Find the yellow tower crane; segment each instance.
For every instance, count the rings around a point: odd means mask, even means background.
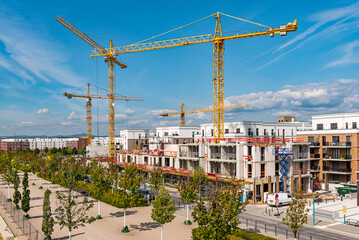
[[[56,18],[56,20],[90,45],[105,57],[105,62],[108,63],[108,116],[109,138],[109,158],[115,158],[115,120],[114,97],[115,99],[114,92],[114,64],[116,64],[123,69],[127,67],[127,65],[118,61],[114,54],[113,42],[114,41],[110,40],[110,49],[105,49],[84,33],[82,32],[73,25],[60,16]]]
[[[88,82],[87,87],[87,95],[80,95],[70,94],[65,92],[63,95],[69,99],[76,98],[87,98],[86,105],[86,110],[87,114],[86,118],[87,122],[87,134],[88,144],[91,145],[92,141],[92,113],[91,106],[92,108],[91,99],[109,99],[109,95],[91,95],[90,92],[90,85]],[[114,96],[114,100],[134,101],[143,101],[143,99],[141,98],[130,97],[118,96]]]
[[[297,30],[297,20],[286,25],[275,27],[271,27],[251,21],[236,17],[231,16],[223,13],[218,12],[204,18],[163,33],[134,44],[120,47],[115,47],[105,50],[106,52],[101,51],[97,49],[93,50],[91,57],[107,56],[109,51],[114,56],[122,54],[146,51],[191,45],[205,43],[213,43],[213,118],[214,138],[218,140],[224,136],[224,68],[224,41],[238,39],[262,36],[268,35],[273,38],[275,34],[279,34],[282,36],[286,36],[288,32],[292,32]],[[153,42],[144,42],[146,41],[187,26],[213,16],[215,17],[216,22],[214,35],[209,34],[172,39]],[[221,19],[221,15],[229,17],[265,28],[264,29],[251,31],[245,34],[232,34],[228,36],[224,36],[222,32]]]
[[[160,114],[160,116],[165,117],[177,115],[180,115],[180,126],[183,127],[185,126],[185,115],[188,114],[206,112],[210,112],[214,111],[214,107],[210,107],[199,109],[184,110],[184,104],[186,104],[182,102],[180,105],[181,107],[181,111],[179,112],[171,113],[173,112],[167,112]],[[245,104],[238,104],[234,105],[225,106],[223,109],[224,110],[229,110],[242,108],[246,108],[249,106]],[[173,109],[176,109],[179,105],[178,105]]]

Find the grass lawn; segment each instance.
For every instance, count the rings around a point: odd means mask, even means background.
[[[235,234],[231,236],[230,240],[276,240],[273,238],[269,237],[259,234],[248,231],[242,230],[238,230]]]

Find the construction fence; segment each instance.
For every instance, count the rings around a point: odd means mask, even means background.
[[[0,205],[2,206],[6,213],[10,215],[10,217],[17,226],[18,228],[23,234],[25,236],[30,240],[40,240],[44,239],[44,235],[31,224],[31,222],[24,217],[25,215],[21,209],[17,210],[15,209],[15,205],[13,202],[9,202],[8,203],[7,198],[0,190]]]

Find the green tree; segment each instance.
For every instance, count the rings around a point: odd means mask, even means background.
[[[69,239],[71,239],[71,232],[73,229],[77,229],[82,226],[85,226],[85,224],[89,224],[95,221],[95,218],[87,216],[88,211],[93,207],[93,203],[90,203],[85,196],[82,202],[78,200],[78,197],[73,195],[72,191],[68,191],[64,193],[57,192],[58,198],[60,203],[54,212],[58,214],[55,217],[57,222],[60,226],[60,229],[67,228],[69,232]]]
[[[198,199],[198,188],[199,186],[193,182],[192,178],[188,178],[187,181],[181,181],[180,184],[177,189],[178,189],[180,196],[180,198],[182,202],[186,203],[187,214],[187,218],[185,222],[183,223],[186,225],[190,225],[192,224],[190,220],[189,219],[189,204],[193,203],[194,202]]]
[[[98,217],[97,215],[96,219],[102,219],[101,214],[101,199],[102,195],[106,189],[106,188],[104,181],[105,177],[104,168],[100,165],[102,164],[97,164],[94,162],[93,161],[91,173],[90,171],[91,181],[93,182],[92,189],[91,193],[92,193],[94,197],[98,199]]]
[[[304,198],[302,190],[298,190],[289,206],[289,208],[285,211],[287,212],[287,216],[282,219],[283,224],[284,224],[290,227],[296,239],[298,231],[304,226],[304,225],[308,220],[308,215],[309,209],[306,208],[307,201]]]
[[[42,230],[45,235],[46,236],[44,240],[51,240],[51,236],[54,230],[54,219],[52,216],[50,201],[51,190],[47,189],[44,194],[43,207],[42,227]]]
[[[13,201],[15,205],[15,209],[19,209],[20,208],[19,205],[18,205],[21,199],[21,194],[19,190],[18,190],[20,182],[20,179],[18,174],[18,170],[16,168],[15,171],[13,173],[13,182],[14,186]]]
[[[192,213],[193,220],[198,223],[198,227],[192,230],[192,238],[195,239],[207,240],[212,239],[225,240],[229,239],[231,234],[235,232],[238,228],[239,223],[238,216],[244,209],[245,205],[241,203],[240,198],[241,200],[240,182],[234,182],[227,186],[213,190],[208,201],[209,208],[207,209],[203,202],[199,202]]]
[[[63,156],[64,154],[64,156],[68,154],[68,151],[66,147],[63,147],[61,150]]]
[[[21,200],[21,209],[26,213],[24,217],[25,219],[29,219],[28,211],[30,210],[30,190],[27,188],[29,187],[28,180],[28,173],[25,171],[22,183],[23,187],[22,199]]]
[[[37,147],[34,151],[34,154],[37,155],[41,152],[40,151]]]
[[[46,154],[47,153],[48,153],[49,150],[47,146],[44,150]]]
[[[55,146],[53,149],[52,147],[50,152],[51,154],[55,154],[59,151],[58,150]]]
[[[7,185],[8,193],[8,197],[7,202],[11,202],[12,201],[10,195],[10,184],[14,183],[13,182],[13,169],[12,169],[10,161],[4,160],[6,161],[4,165],[4,169],[2,173],[2,177],[5,182]]]
[[[134,204],[139,197],[138,190],[143,179],[141,175],[139,174],[137,166],[134,164],[130,164],[132,165],[128,165],[124,166],[124,172],[119,176],[119,180],[118,184],[119,188],[115,193],[115,198],[118,204],[122,206],[124,209],[124,226],[122,230],[122,232],[129,232],[129,230],[126,224],[126,209]],[[116,197],[117,194],[118,197]]]
[[[158,223],[161,224],[161,240],[163,239],[163,225],[172,221],[175,217],[176,205],[173,204],[173,200],[170,196],[168,190],[167,190],[162,186],[159,193],[156,198],[152,203],[153,203],[152,213],[151,214],[151,218]]]
[[[149,179],[148,177],[148,182],[150,185],[150,191],[153,195],[157,195],[158,194],[160,190],[163,185],[163,180],[164,178],[162,169],[158,167],[155,167],[153,171],[150,174]]]

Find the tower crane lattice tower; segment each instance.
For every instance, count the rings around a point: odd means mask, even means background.
[[[68,99],[77,98],[85,98],[87,99],[86,104],[86,109],[87,117],[86,115],[87,127],[87,134],[88,144],[91,145],[92,141],[92,112],[91,108],[92,108],[91,100],[94,99],[109,99],[109,95],[91,95],[90,92],[90,85],[88,82],[87,87],[87,95],[80,95],[70,94],[65,92],[62,96],[66,96]],[[143,99],[141,98],[130,97],[118,96],[114,96],[114,100],[134,101],[143,101]]]
[[[123,69],[127,67],[127,65],[123,63],[119,62],[114,54],[113,42],[114,41],[110,40],[110,49],[105,49],[84,33],[82,32],[73,25],[63,18],[64,17],[58,16],[56,20],[90,45],[103,56],[105,57],[105,62],[108,63],[108,113],[109,147],[109,158],[115,158],[115,120],[114,97],[115,99],[114,92],[114,64],[116,64]]]

